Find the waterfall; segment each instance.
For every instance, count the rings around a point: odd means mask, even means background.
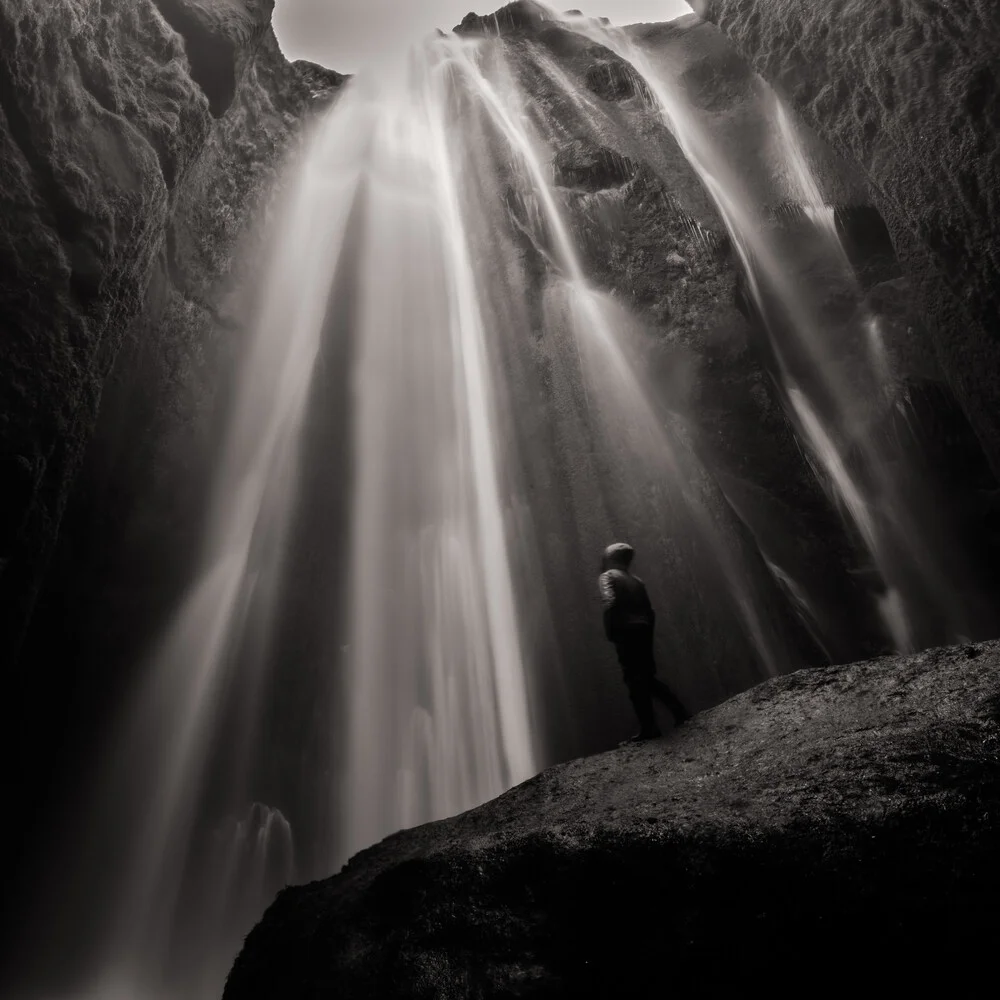
[[[362,286],[355,332],[358,350],[354,383],[356,484],[354,490],[348,651],[341,696],[347,707],[347,791],[339,853],[345,857],[399,828],[464,811],[534,774],[538,762],[530,720],[525,660],[504,523],[506,503],[496,421],[495,375],[457,178],[461,175],[450,117],[455,110],[456,76],[472,64],[460,44],[442,40],[414,51],[403,75],[382,75],[367,160],[366,220],[361,264]]]
[[[225,797],[211,812],[248,808],[252,780],[249,774],[270,665],[267,656],[283,553],[295,499],[299,436],[326,312],[330,273],[336,270],[352,197],[359,188],[362,108],[346,107],[336,130],[321,132],[294,176],[282,207],[283,221],[274,235],[273,261],[239,378],[228,430],[220,450],[195,582],[151,659],[124,714],[121,729],[110,739],[94,808],[95,838],[121,843],[122,856],[107,894],[113,905],[94,993],[98,996],[155,996],[166,984],[183,992],[194,990],[203,969],[191,966],[174,982],[176,938],[187,917],[182,891],[208,819],[203,801],[234,704],[238,706],[237,745],[224,754],[237,763],[224,774]],[[240,912],[235,926],[215,927],[204,960],[224,971],[232,954],[213,954],[212,943],[231,948],[250,927]],[[218,869],[209,869],[208,879],[226,878]]]
[[[711,197],[732,238],[773,353],[789,420],[806,449],[817,477],[866,551],[879,582],[869,598],[881,619],[887,640],[901,652],[962,639],[976,632],[974,584],[938,507],[931,485],[922,475],[912,442],[894,439],[882,429],[892,408],[906,403],[892,398],[891,376],[877,321],[864,306],[863,295],[838,232],[833,208],[827,204],[787,110],[775,95],[770,95],[770,118],[778,172],[814,227],[814,240],[823,264],[821,277],[805,283],[794,280],[795,256],[763,222],[761,206],[719,147],[703,114],[698,113],[671,72],[656,65],[626,31],[579,16],[550,13],[550,17],[611,51],[635,72]],[[825,317],[823,298],[839,286],[854,298],[858,313],[849,332],[834,328]],[[780,580],[792,577],[787,568],[775,566]]]
[[[150,654],[98,771],[88,840],[110,873],[91,993],[96,998],[215,997],[241,940],[284,884],[328,876],[355,855],[402,829],[471,809],[573,752],[598,750],[627,723],[629,708],[600,626],[596,561],[608,542],[630,541],[659,616],[657,656],[661,673],[693,711],[802,664],[801,630],[819,651],[833,649],[822,602],[739,506],[699,435],[681,364],[665,384],[651,375],[652,325],[588,274],[583,227],[616,204],[615,191],[570,192],[556,181],[556,150],[577,133],[598,144],[621,123],[542,46],[503,38],[499,22],[487,37],[435,36],[399,61],[353,78],[286,170],[252,329],[247,331],[188,593]],[[635,96],[655,122],[641,142],[675,139],[717,208],[740,260],[773,357],[776,388],[806,458],[876,579],[869,602],[889,641],[902,650],[971,628],[947,582],[957,574],[907,449],[881,431],[888,411],[899,405],[886,352],[790,115],[773,100],[770,136],[788,189],[814,229],[824,274],[860,305],[847,353],[823,315],[823,287],[797,285],[789,253],[679,87],[626,33],[586,18],[545,15],[623,59],[643,83]],[[718,236],[690,217],[679,222],[695,247],[716,248]],[[540,103],[529,82],[540,77],[567,102],[558,112]],[[91,920],[92,892],[75,901],[79,927]]]
[[[760,662],[763,675],[776,675],[788,668],[791,655],[772,628],[730,539],[725,537],[725,526],[712,518],[704,491],[706,475],[694,453],[684,446],[681,434],[655,405],[652,391],[640,375],[641,358],[624,333],[629,321],[608,299],[589,286],[553,188],[536,149],[545,147],[526,123],[525,98],[515,85],[505,90],[514,100],[506,105],[500,93],[465,61],[468,86],[481,98],[484,108],[516,156],[525,198],[532,204],[530,230],[537,246],[550,237],[552,251],[548,261],[561,279],[555,291],[562,300],[573,343],[562,362],[577,360],[581,369],[578,374],[591,421],[605,437],[608,454],[618,456],[617,478],[622,484],[648,482],[660,491],[674,534],[696,534],[701,555],[715,564],[718,588],[729,595],[737,628],[742,630]]]

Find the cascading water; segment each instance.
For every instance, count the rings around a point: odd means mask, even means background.
[[[779,162],[793,198],[811,220],[823,265],[810,283],[793,280],[793,257],[764,223],[751,192],[717,146],[710,131],[670,72],[656,67],[626,31],[580,17],[555,15],[547,15],[607,48],[631,67],[655,102],[677,142],[712,197],[739,253],[756,307],[766,327],[791,422],[807,448],[819,478],[868,552],[881,583],[873,596],[888,637],[899,651],[966,638],[977,631],[975,596],[961,589],[967,575],[959,555],[909,454],[910,443],[887,439],[877,426],[889,407],[904,404],[888,399],[890,373],[876,321],[863,307],[861,292],[837,231],[833,208],[827,206],[784,106],[771,94],[772,122]],[[824,319],[823,298],[840,286],[856,299],[858,317],[847,337]]]
[[[536,149],[540,143],[529,129],[525,94],[509,78],[503,94],[470,67],[467,74],[486,111],[518,160],[520,185],[528,208],[530,236],[536,247],[550,245],[549,264],[561,278],[549,293],[564,303],[554,311],[565,315],[573,346],[559,357],[564,368],[574,368],[571,359],[579,361],[578,377],[592,429],[604,436],[606,455],[615,457],[617,468],[611,477],[638,490],[644,484],[659,495],[660,516],[671,523],[672,534],[694,536],[700,556],[716,564],[718,589],[730,597],[737,627],[743,630],[765,673],[775,675],[788,667],[790,654],[769,622],[731,538],[726,538],[724,525],[710,515],[704,472],[695,456],[682,442],[668,415],[657,411],[650,388],[640,376],[638,351],[630,350],[627,315],[589,286],[568,229]]]
[[[256,331],[245,361],[215,484],[198,581],[169,629],[110,751],[113,761],[98,839],[123,834],[129,848],[93,994],[100,997],[215,996],[238,942],[281,882],[313,873],[294,864],[294,830],[279,811],[256,804],[245,819],[210,823],[221,803],[205,801],[212,787],[236,807],[251,796],[265,708],[261,698],[277,668],[270,644],[296,502],[300,440],[339,272],[355,266],[355,231],[361,227],[359,279],[353,293],[353,547],[342,568],[349,580],[346,653],[340,690],[319,723],[335,732],[337,716],[346,716],[346,758],[336,827],[306,832],[326,845],[319,873],[397,829],[471,808],[536,772],[538,762],[505,529],[505,505],[489,351],[458,197],[447,114],[453,95],[451,62],[457,44],[440,42],[415,51],[400,75],[357,80],[313,138],[289,187]],[[220,748],[234,729],[246,744]]]
[[[196,989],[207,968],[224,973],[232,946],[248,928],[246,913],[237,911],[237,924],[215,928],[176,982],[178,931],[186,923],[181,890],[212,812],[248,808],[256,737],[268,664],[267,653],[285,540],[294,503],[298,441],[325,314],[330,270],[336,268],[352,196],[360,182],[358,153],[363,134],[351,122],[338,136],[321,135],[294,181],[274,247],[274,264],[244,365],[214,485],[197,580],[147,668],[146,677],[123,716],[122,731],[108,743],[110,763],[102,776],[95,837],[123,845],[115,886],[109,894],[114,901],[94,994],[103,997],[155,996],[166,987],[186,993]],[[235,765],[224,777],[225,799],[206,814],[202,801],[234,703],[238,705],[237,746],[226,748]],[[252,856],[263,866],[270,864],[265,836],[263,853]],[[316,205],[326,208],[319,220]]]
[[[358,347],[355,381],[356,467],[349,643],[342,696],[348,706],[347,790],[340,853],[345,857],[396,829],[468,809],[532,775],[537,767],[522,644],[504,521],[506,501],[499,462],[494,372],[457,182],[459,174],[449,116],[455,98],[455,74],[469,63],[460,46],[442,40],[414,52],[403,75],[382,80],[368,151],[361,295],[355,331]],[[390,296],[382,285],[386,275],[395,285]]]

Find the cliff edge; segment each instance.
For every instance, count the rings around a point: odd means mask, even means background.
[[[616,997],[663,994],[672,988],[709,996],[752,983],[771,989],[808,984],[820,995],[834,985],[928,983],[947,975],[951,989],[985,971],[1000,922],[995,909],[1000,873],[995,847],[1000,824],[1000,641],[799,672],[767,682],[701,715],[669,737],[564,764],[461,816],[398,834],[356,856],[335,878],[283,891],[247,939],[229,977],[223,1000],[269,1000],[314,997]]]

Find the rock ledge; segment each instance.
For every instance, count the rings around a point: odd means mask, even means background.
[[[999,926],[995,908],[1000,872],[995,848],[1000,815],[1000,641],[801,672],[768,682],[702,715],[669,738],[556,766],[477,810],[396,835],[355,857],[336,878],[283,891],[250,936],[229,977],[223,1000],[322,997],[614,997],[678,987],[703,996],[759,978],[770,987],[808,983],[820,993],[834,984],[923,982],[946,973],[952,986],[985,970]]]

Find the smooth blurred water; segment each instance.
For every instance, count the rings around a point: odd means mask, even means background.
[[[460,191],[461,180],[452,117],[457,75],[478,79],[478,69],[461,43],[444,39],[413,52],[404,74],[379,76],[367,148],[364,233],[359,268],[361,289],[354,335],[358,344],[353,382],[355,479],[349,573],[348,649],[340,698],[347,707],[346,797],[337,849],[340,860],[397,829],[464,811],[534,774],[538,758],[529,714],[525,660],[506,535],[495,379]]]
[[[901,652],[965,638],[977,630],[977,595],[957,543],[939,509],[936,491],[921,471],[915,443],[888,435],[889,415],[895,389],[878,319],[870,312],[837,228],[834,208],[827,204],[788,110],[761,80],[759,84],[769,108],[774,170],[793,201],[814,227],[810,250],[817,262],[810,277],[797,268],[796,252],[767,221],[766,209],[722,149],[705,115],[694,107],[679,80],[660,66],[623,30],[591,19],[550,13],[550,17],[605,47],[626,62],[645,85],[673,135],[712,198],[732,238],[773,354],[789,420],[806,448],[818,478],[865,549],[880,582],[871,591],[870,602],[881,619],[887,641]],[[856,317],[850,330],[829,321],[827,303],[838,291],[854,302]],[[776,565],[778,579],[794,579],[791,570]],[[807,628],[815,625],[799,601]]]

